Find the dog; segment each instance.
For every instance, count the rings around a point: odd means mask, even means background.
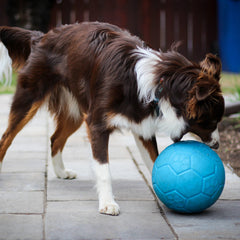
[[[8,126],[0,141],[0,161],[1,167],[5,153],[16,135],[33,117],[38,110],[43,104],[47,104],[50,112],[54,117],[56,124],[56,130],[51,138],[51,151],[53,167],[57,177],[71,179],[77,177],[73,171],[65,169],[62,157],[62,152],[68,137],[78,129],[85,120],[92,149],[93,167],[96,177],[96,184],[99,201],[99,211],[104,214],[115,215],[120,214],[120,209],[113,196],[109,167],[108,150],[109,135],[116,129],[126,128],[132,131],[142,154],[154,161],[158,155],[155,133],[164,132],[168,134],[174,142],[180,141],[187,132],[191,132],[199,136],[201,140],[213,148],[219,148],[219,137],[217,127],[224,113],[224,101],[219,83],[221,70],[221,60],[213,54],[207,54],[204,60],[199,63],[193,63],[187,59],[174,48],[166,52],[153,50],[141,39],[118,27],[107,23],[91,22],[84,22],[79,24],[65,25],[54,29],[45,34],[38,31],[32,31],[14,27],[0,27],[0,76],[10,76],[11,62],[14,68],[19,70],[16,90],[10,110]]]

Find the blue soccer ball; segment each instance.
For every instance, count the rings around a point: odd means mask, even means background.
[[[211,148],[204,144],[196,141],[182,141],[171,145],[161,152],[154,164],[152,174],[152,182],[154,190],[159,199],[169,208],[178,212],[187,213],[194,213],[201,212],[215,203],[220,196],[224,187],[225,179],[225,172],[223,164],[219,157]]]

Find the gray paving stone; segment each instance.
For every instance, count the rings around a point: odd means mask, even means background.
[[[112,134],[111,134],[109,143],[110,149],[113,146],[117,146],[117,147],[121,146],[124,147],[132,145],[135,145],[135,141],[131,132],[126,130],[122,130],[119,132],[117,131]]]
[[[66,146],[64,149],[64,153],[65,157],[69,158],[82,159],[92,159],[90,144],[89,146],[82,146],[82,145],[78,143],[77,145],[70,145],[71,143],[71,137],[69,140],[70,143],[66,145]],[[110,161],[113,159],[123,159],[121,160],[128,159],[130,157],[128,152],[125,148],[114,146],[109,148],[109,157]]]
[[[0,114],[4,114],[4,115],[8,114],[8,113],[10,109],[11,103],[13,96],[14,95],[6,94],[1,94],[1,103]]]
[[[139,173],[133,161],[129,161],[130,158],[130,156],[126,162],[124,159],[110,159],[110,167],[111,175],[113,180],[128,180],[139,181],[143,181],[143,179],[141,175]]]
[[[221,196],[220,195],[220,199],[227,200],[240,200],[240,190],[239,192],[240,186],[240,178],[234,173],[228,169],[229,168],[225,166],[225,184],[224,189]]]
[[[113,191],[116,199],[123,200],[134,200],[139,201],[146,200],[153,200],[155,199],[152,194],[152,193],[147,186],[144,181],[124,181],[118,180],[120,181],[113,181]]]
[[[11,160],[17,162],[21,163],[21,161],[27,160],[35,162],[39,160],[42,160],[46,162],[47,153],[45,152],[40,151],[38,152],[32,152],[30,148],[29,151],[21,151],[17,152],[13,151],[7,151],[5,158],[9,159],[11,162]],[[22,159],[21,160],[20,162],[18,159]]]
[[[59,200],[63,201],[64,200],[97,200],[97,196],[96,191],[94,188],[94,181],[66,180],[57,179],[48,181],[47,198],[49,200]],[[148,188],[143,181],[135,181],[113,180],[113,192],[116,200],[155,200],[151,192]]]
[[[0,214],[0,240],[42,240],[43,238],[43,231],[42,216],[40,215],[24,215],[4,214]]]
[[[57,179],[53,179],[49,181],[48,180],[47,195],[47,199],[50,200],[64,201],[69,200],[97,200],[97,197],[96,192],[94,188],[94,182],[90,180],[88,180],[80,181],[76,179],[70,180]]]
[[[36,139],[39,137],[45,137],[47,133],[47,129],[46,124],[47,124],[46,120],[43,122],[38,122],[40,123],[34,122],[35,123],[30,123],[24,127],[22,131],[16,136],[18,137],[22,137]]]
[[[91,153],[91,149],[90,146],[84,146],[80,144],[78,146],[72,147],[67,144],[64,149],[63,153],[63,157],[64,161],[73,161],[86,160],[90,160],[92,157]],[[72,138],[68,139],[71,140],[71,139]]]
[[[88,201],[84,201],[80,200],[82,201],[48,201],[47,206],[47,212],[49,213],[60,212],[64,213],[69,212],[67,211],[74,212],[75,211],[81,213],[86,212],[96,213],[97,216],[98,202],[97,200]],[[152,213],[159,213],[159,209],[155,201],[147,200],[149,201],[118,201],[121,206],[121,213],[126,213],[133,212],[131,213],[140,212],[144,212],[149,214]]]
[[[30,172],[28,173],[37,172],[45,172],[47,155],[46,152],[30,152],[31,150],[30,148],[29,151],[21,151],[19,152],[13,151],[12,152],[10,148],[4,159],[2,168],[2,172]]]
[[[0,190],[0,213],[26,213],[30,214],[35,213],[43,213],[43,196],[44,198],[43,192],[1,192]]]
[[[5,192],[13,191],[17,192],[20,191],[24,191],[22,192],[29,191],[43,191],[45,186],[45,178],[44,173],[4,173],[4,172],[0,174],[0,185],[1,187],[0,191],[7,191]]]
[[[110,169],[111,175],[113,180],[137,180],[142,181],[142,177],[141,176],[137,170],[133,162],[125,159],[111,159],[110,162]],[[66,156],[66,154],[63,155],[64,160],[65,167],[71,169],[77,173],[77,179],[84,180],[95,180],[95,178],[92,169],[92,163],[90,159],[69,159],[69,156],[65,157],[64,156]],[[48,175],[50,180],[56,178],[56,176],[53,170],[51,161],[50,160]]]
[[[46,136],[38,136],[32,137],[20,136],[16,136],[12,144],[9,148],[8,151],[23,152],[30,152],[28,151],[35,152],[46,152],[47,145],[47,141]]]
[[[166,223],[159,213],[155,202],[151,201],[143,202],[119,202],[122,206],[122,211],[120,215],[116,217],[102,215],[91,209],[97,209],[97,202],[81,202],[48,203],[46,219],[46,239],[52,240],[56,239],[58,240],[65,239],[63,240],[88,239],[132,239],[130,240],[139,239],[174,239],[174,236]],[[90,210],[89,211],[90,205],[93,205]]]
[[[2,173],[27,173],[40,172],[44,173],[46,166],[46,162],[41,160],[28,160],[22,159],[20,160],[21,162],[16,163],[16,161],[8,160],[9,159],[4,159],[3,165],[2,168]],[[1,172],[0,174],[1,176]]]
[[[223,201],[219,200],[216,204],[207,210],[200,214],[189,215],[179,214],[173,212],[165,208],[168,220],[169,220],[180,239],[188,240],[197,239],[234,239],[239,240],[240,238],[240,201]]]
[[[91,151],[91,147],[89,141],[87,137],[82,136],[81,132],[77,132],[72,135],[68,140],[66,145],[64,149],[63,155],[65,158],[76,159],[92,159]],[[121,145],[111,144],[111,140],[110,142],[109,153],[110,162],[112,158],[113,159],[129,159],[130,157],[128,152],[126,148],[122,147]]]

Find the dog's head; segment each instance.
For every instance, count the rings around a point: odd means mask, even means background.
[[[161,69],[158,75],[161,79],[161,92],[159,98],[165,98],[175,110],[177,119],[184,123],[180,131],[173,130],[172,138],[175,142],[180,140],[186,132],[191,132],[199,136],[203,142],[214,148],[218,148],[219,144],[219,137],[217,125],[221,121],[224,111],[224,101],[219,83],[221,70],[221,63],[219,58],[212,54],[207,54],[205,59],[199,64],[192,63],[178,53],[173,51],[162,55],[162,61],[158,69]]]
[[[186,106],[186,110],[185,114],[188,124],[188,130],[196,134],[206,143],[213,148],[218,148],[219,144],[219,136],[217,126],[221,120],[224,112],[224,101],[220,87],[219,83],[221,70],[221,62],[217,57],[212,54],[207,54],[206,58],[200,63],[201,70],[195,82],[192,87],[188,92],[188,98]]]

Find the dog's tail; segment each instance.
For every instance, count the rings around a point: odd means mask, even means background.
[[[44,34],[37,31],[32,31],[19,28],[15,27],[10,27],[4,26],[0,28],[0,81],[3,82],[5,77],[5,84],[11,83],[12,69],[12,63],[15,70],[24,65],[29,56],[31,52],[32,42],[40,38]]]

